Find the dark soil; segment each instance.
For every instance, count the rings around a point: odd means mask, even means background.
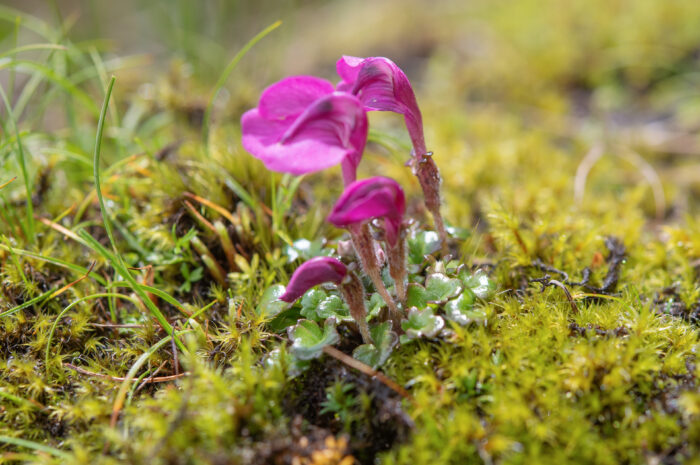
[[[353,395],[367,394],[372,398],[368,410],[360,412],[362,417],[352,423],[348,432],[350,452],[363,464],[372,464],[378,453],[388,450],[395,444],[406,440],[414,423],[402,409],[401,398],[398,394],[380,382],[350,368],[335,359],[325,357],[320,360],[314,360],[308,370],[291,385],[285,408],[287,414],[291,417],[299,415],[308,422],[309,427],[326,429],[335,434],[342,432],[343,424],[331,413],[321,413],[324,403],[327,399],[327,389],[337,381],[353,385]]]

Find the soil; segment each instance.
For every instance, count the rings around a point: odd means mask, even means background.
[[[327,397],[327,389],[337,381],[353,385],[352,395],[368,394],[371,398],[371,406],[362,413],[363,417],[358,421],[353,422],[349,432],[349,449],[353,456],[362,464],[373,464],[378,453],[388,450],[394,445],[407,439],[409,433],[413,426],[412,420],[402,409],[401,398],[398,394],[377,380],[360,373],[329,357],[314,361],[306,372],[292,383],[285,407],[286,413],[291,417],[301,416],[308,424],[307,428],[320,428],[328,430],[335,434],[342,432],[342,423],[331,413],[321,413]]]

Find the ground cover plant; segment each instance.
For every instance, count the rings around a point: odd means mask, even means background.
[[[700,402],[698,353],[700,238],[697,157],[700,153],[700,4],[692,1],[577,1],[436,2],[382,0],[361,6],[352,2],[285,4],[274,2],[164,2],[106,7],[97,2],[0,5],[0,443],[1,463],[279,463],[302,464],[398,463],[700,463]]]

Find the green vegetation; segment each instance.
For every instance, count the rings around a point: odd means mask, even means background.
[[[158,2],[135,12],[104,9],[99,2],[81,2],[80,14],[51,6],[36,14],[0,5],[0,75],[2,106],[0,160],[0,463],[279,463],[326,464],[380,461],[387,464],[700,463],[699,327],[700,323],[700,171],[700,3],[694,0],[446,1],[427,7],[422,0],[280,4],[276,2]],[[299,178],[271,173],[240,147],[239,115],[256,103],[261,88],[290,73],[333,76],[327,65],[343,54],[389,56],[405,69],[419,95],[428,144],[443,175],[444,215],[455,236],[454,259],[467,265],[451,275],[408,287],[413,302],[443,301],[444,332],[436,331],[432,309],[414,313],[405,323],[403,341],[386,358],[392,342],[376,327],[377,348],[365,347],[360,358],[385,374],[375,379],[327,353],[311,361],[295,359],[286,330],[298,317],[342,310],[329,294],[306,297],[288,311],[273,300],[296,266],[343,236],[323,221],[342,186],[340,169]],[[396,114],[371,114],[373,129],[359,176],[382,174],[396,178],[407,190],[409,215],[429,228],[416,180],[405,166],[410,143]],[[408,252],[414,266],[432,252],[425,265],[440,266],[436,250],[425,240],[415,241]],[[341,323],[336,348],[348,355],[360,344],[360,338]],[[249,40],[280,18],[284,23],[254,44]],[[109,26],[112,22],[141,28],[136,35]],[[452,301],[451,285],[472,290]]]

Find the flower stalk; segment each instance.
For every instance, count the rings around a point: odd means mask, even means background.
[[[381,277],[381,271],[377,259],[374,240],[370,233],[368,223],[354,224],[349,227],[354,247],[364,270],[370,278],[375,288],[387,305],[389,309],[390,317],[394,326],[400,324],[401,314],[394,300],[389,293]]]
[[[364,301],[364,290],[361,282],[358,277],[341,262],[335,258],[327,257],[316,257],[305,262],[294,272],[284,293],[278,300],[291,303],[303,296],[308,290],[319,284],[326,282],[334,283],[340,291],[350,310],[350,314],[356,323],[364,342],[369,344],[373,343],[366,319],[367,313]]]
[[[368,324],[366,320],[367,314],[364,299],[364,291],[363,286],[360,280],[354,272],[349,271],[345,278],[339,287],[344,299],[348,306],[352,317],[357,324],[364,343],[369,344],[373,344],[374,342],[371,336]]]
[[[387,254],[389,266],[389,272],[395,284],[395,288],[398,301],[404,306],[406,301],[406,280],[407,276],[406,255],[406,246],[405,231],[402,225],[400,230],[398,239],[394,245],[387,243]]]
[[[426,209],[430,212],[433,218],[435,227],[441,240],[441,246],[443,254],[448,253],[447,233],[440,209],[441,204],[440,195],[441,178],[437,166],[434,161],[430,152],[425,152],[421,155],[414,155],[411,165],[413,174],[417,177],[423,191]]]

